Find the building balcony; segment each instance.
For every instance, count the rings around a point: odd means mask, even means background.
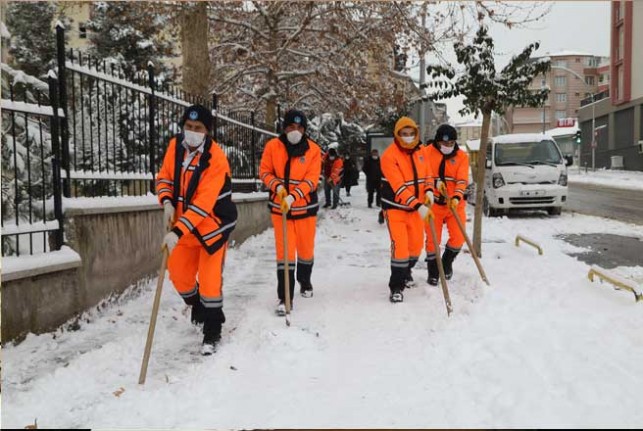
[[[606,90],[595,94],[593,98],[591,96],[581,100],[580,105],[582,107],[592,103],[594,101],[598,101],[610,97],[609,90],[609,89]]]

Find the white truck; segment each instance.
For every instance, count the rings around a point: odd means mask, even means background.
[[[493,137],[487,148],[483,209],[485,216],[497,216],[514,209],[544,209],[551,215],[559,215],[567,199],[567,166],[572,165],[571,157],[565,159],[552,136],[541,134],[510,134]]]

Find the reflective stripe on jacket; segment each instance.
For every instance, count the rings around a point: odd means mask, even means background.
[[[458,147],[449,155],[444,155],[438,148],[436,143],[422,149],[431,167],[433,173],[434,185],[440,178],[446,185],[449,197],[459,197],[461,201],[464,201],[464,194],[469,181],[469,159],[467,153],[463,151]],[[445,203],[440,191],[435,188],[436,203],[441,204]]]
[[[225,244],[236,225],[237,215],[236,207],[232,200],[232,191],[230,169],[225,153],[209,136],[201,149],[190,153],[183,147],[181,134],[170,139],[161,168],[156,178],[156,189],[159,202],[170,200],[175,208],[175,223],[172,229],[180,237],[186,234],[193,233],[209,254],[213,254]]]
[[[394,141],[384,152],[381,157],[382,183],[381,201],[383,209],[398,209],[406,211],[414,211],[424,203],[426,192],[433,189],[433,174],[423,152],[417,147],[410,152],[401,148]]]
[[[300,155],[294,156],[289,156],[286,145],[293,145],[284,143],[280,138],[276,137],[268,141],[263,152],[260,165],[260,178],[269,190],[269,206],[271,213],[281,215],[280,202],[276,194],[277,187],[280,185],[286,188],[289,194],[295,198],[287,217],[291,219],[298,219],[316,215],[319,207],[317,195],[317,188],[321,171],[321,150],[315,142],[307,138],[308,149]],[[306,145],[303,142],[296,145]]]

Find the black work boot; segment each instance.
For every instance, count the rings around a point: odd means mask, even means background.
[[[455,250],[448,248],[446,248],[442,256],[442,262],[446,280],[450,280],[452,278],[453,274],[452,264],[459,252],[459,250]]]
[[[206,356],[211,355],[215,352],[217,345],[221,338],[222,323],[218,322],[213,322],[207,319],[204,323],[204,330],[203,332],[204,336],[202,346],[202,354]]]
[[[433,259],[427,259],[428,276],[428,280],[427,280],[430,285],[437,286],[439,277],[439,272],[438,268],[437,261],[434,257]]]
[[[191,323],[195,325],[203,324],[205,319],[205,308],[201,302],[200,295],[197,290],[197,293],[189,297],[183,297],[186,304],[191,306]],[[196,289],[198,289],[198,282],[196,285]]]
[[[390,302],[394,303],[403,302],[403,294],[401,289],[391,289],[391,292],[389,298]]]
[[[205,308],[199,299],[193,306],[192,304],[191,313],[191,321],[193,325],[203,324],[205,320]]]
[[[205,310],[205,317],[203,329],[203,340],[201,353],[206,356],[211,355],[215,352],[217,345],[221,338],[222,325],[225,321],[225,317],[221,308],[211,309],[204,308]]]
[[[309,282],[300,282],[300,292],[301,296],[307,298],[311,298],[313,295],[313,287],[311,283]]]

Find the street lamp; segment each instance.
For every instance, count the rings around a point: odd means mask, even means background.
[[[585,86],[591,89],[590,93],[592,101],[592,125],[591,138],[592,160],[592,170],[595,171],[595,150],[596,146],[595,137],[596,132],[595,123],[595,93],[594,88],[589,86],[586,82],[583,76],[572,70],[562,66],[556,65],[552,65],[551,68],[554,69],[560,69],[572,74],[578,78],[583,82]],[[580,156],[579,158],[579,165],[580,163]]]

